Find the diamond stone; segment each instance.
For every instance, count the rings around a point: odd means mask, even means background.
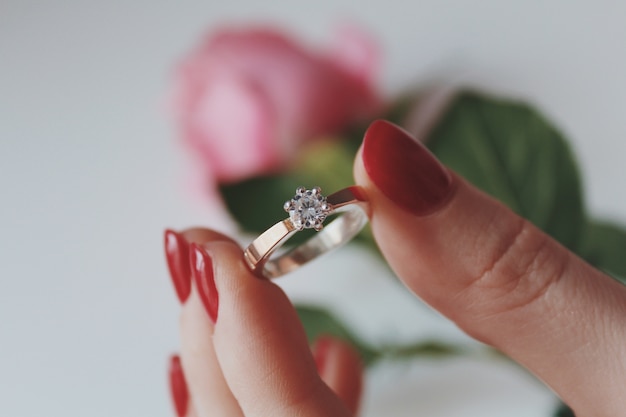
[[[284,203],[284,210],[289,213],[290,219],[295,228],[299,230],[312,228],[319,231],[323,228],[323,222],[331,211],[330,205],[326,202],[326,198],[321,194],[321,190],[318,186],[311,189],[306,189],[300,186],[296,191],[296,195],[290,200]]]

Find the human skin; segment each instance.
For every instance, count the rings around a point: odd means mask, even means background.
[[[369,128],[354,165],[355,182],[362,187],[370,203],[372,231],[385,258],[407,288],[451,320],[471,336],[502,351],[551,387],[580,417],[613,417],[626,415],[624,391],[626,384],[626,287],[585,263],[539,230],[441,165],[424,147],[399,128],[385,121],[376,121]],[[182,306],[180,367],[172,373],[178,383],[173,395],[180,416],[354,416],[357,412],[363,374],[356,353],[342,342],[330,338],[310,348],[294,308],[282,290],[272,282],[255,277],[244,265],[241,249],[232,239],[204,228],[166,233],[168,263]],[[182,372],[188,391],[182,394],[180,380]],[[180,253],[187,253],[191,263],[186,265]]]

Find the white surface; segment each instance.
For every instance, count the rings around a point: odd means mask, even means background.
[[[0,278],[0,416],[173,416],[165,381],[165,357],[177,347],[177,306],[162,256],[162,228],[212,223],[207,210],[193,202],[181,188],[186,158],[174,140],[173,129],[161,106],[173,65],[206,29],[226,20],[261,19],[280,24],[317,43],[329,38],[334,24],[348,18],[361,22],[379,37],[385,52],[383,83],[390,92],[418,80],[457,79],[492,90],[520,94],[539,104],[573,140],[584,172],[590,211],[626,221],[625,156],[626,57],[623,53],[625,7],[604,2],[400,1],[319,1],[303,3],[288,1],[171,1],[33,2],[4,0],[0,6]],[[417,364],[406,371],[400,366],[373,370],[365,415],[491,416],[512,415],[509,404],[521,415],[541,415],[551,401],[549,394],[515,370],[461,361],[442,365]],[[371,339],[407,338],[433,327],[408,326],[403,302],[369,310],[377,290],[355,292],[354,282],[337,288],[330,282],[320,290],[336,294],[334,300],[359,300],[350,307],[337,306],[351,323],[361,327]],[[308,285],[303,277],[301,286],[293,281],[291,291],[303,293]],[[441,330],[460,337],[448,323]]]

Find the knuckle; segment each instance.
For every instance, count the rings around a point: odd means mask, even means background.
[[[470,320],[490,320],[495,317],[502,318],[505,314],[542,312],[542,302],[551,287],[562,278],[567,267],[568,257],[565,252],[557,243],[526,220],[521,220],[517,230],[499,245],[500,250],[492,254],[481,273],[471,279],[469,284],[464,290],[462,296],[468,301],[466,315]]]

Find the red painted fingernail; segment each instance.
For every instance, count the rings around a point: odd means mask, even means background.
[[[182,417],[186,415],[188,406],[189,398],[187,387],[180,360],[179,355],[174,355],[170,358],[169,371],[169,379],[170,389],[177,416]]]
[[[165,230],[165,250],[169,271],[178,297],[181,303],[184,303],[190,294],[191,286],[191,273],[189,263],[189,244],[182,235],[171,230]]]
[[[401,128],[389,122],[382,120],[377,120],[371,124],[365,134],[362,157],[365,168],[370,178],[374,183],[385,195],[399,206],[419,216],[427,215],[435,211],[443,205],[451,194],[452,188],[452,177],[448,171],[422,144]]]
[[[323,374],[327,361],[328,352],[333,341],[331,337],[325,336],[320,336],[316,341],[313,347],[313,355],[319,375]]]
[[[191,248],[190,262],[195,284],[201,299],[210,318],[215,323],[217,319],[219,300],[214,278],[212,260],[208,253],[201,247],[192,243]]]

